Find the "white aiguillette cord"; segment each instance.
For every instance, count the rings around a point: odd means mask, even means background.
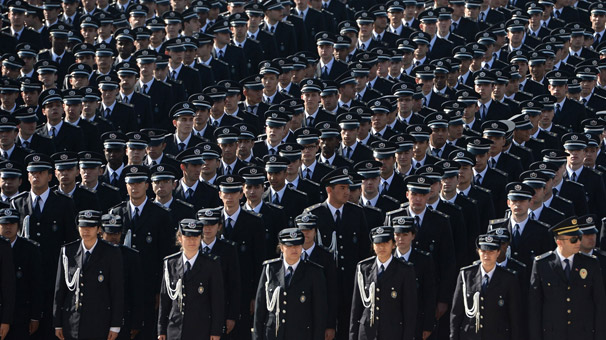
[[[266,277],[265,287],[266,299],[266,307],[269,312],[275,311],[276,329],[276,336],[277,336],[280,324],[280,319],[279,321],[280,313],[280,309],[279,298],[281,287],[277,286],[270,299],[269,292],[269,283],[270,279],[269,270],[269,264],[268,264],[265,271]]]
[[[333,256],[338,268],[338,255],[337,242],[337,238],[336,231],[333,231],[332,234],[331,243],[328,249],[333,255]],[[318,245],[323,246],[323,243],[321,234],[318,228],[317,230],[317,241]]]
[[[479,306],[480,298],[480,292],[475,292],[473,296],[473,304],[471,308],[469,308],[467,298],[467,291],[465,279],[463,271],[461,271],[462,286],[462,290],[465,312],[466,316],[469,318],[476,318],[476,323],[475,327],[476,333],[478,333],[480,324],[480,310]]]
[[[165,260],[164,263],[164,275],[165,283],[168,295],[170,299],[174,301],[178,298],[179,308],[181,312],[182,310],[182,302],[183,298],[182,291],[182,279],[180,278],[177,282],[175,286],[175,289],[172,289],[170,282],[170,277],[168,269],[167,260]]]
[[[375,289],[376,283],[372,281],[369,286],[369,293],[367,297],[364,286],[364,280],[363,276],[361,272],[360,266],[358,263],[357,270],[357,280],[359,291],[364,308],[370,308],[370,326],[373,326],[374,322],[375,308],[376,299],[375,301]]]
[[[62,261],[64,272],[64,279],[67,287],[69,291],[75,291],[75,307],[77,311],[79,307],[79,297],[80,295],[79,280],[81,268],[77,268],[71,280],[69,278],[69,267],[68,262],[69,262],[68,258],[65,253],[65,246],[62,249]]]

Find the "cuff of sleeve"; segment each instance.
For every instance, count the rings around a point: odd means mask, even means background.
[[[119,333],[120,331],[120,327],[111,327],[110,330],[110,332]]]

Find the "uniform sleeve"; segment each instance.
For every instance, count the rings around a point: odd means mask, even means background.
[[[535,259],[533,266],[530,281],[528,312],[528,317],[529,339],[538,340],[542,340],[542,314],[543,296],[541,280],[539,269],[540,264]]]
[[[40,287],[43,283],[43,274],[41,254],[38,246],[34,246],[32,250],[30,257],[31,262],[30,265],[32,272],[32,281],[29,287]],[[31,319],[36,320],[41,320],[42,316],[42,313],[44,297],[43,291],[40,289],[32,289],[31,295],[32,299],[30,314],[31,312]]]
[[[437,302],[437,298],[436,279],[434,262],[432,257],[428,256],[427,265],[423,268],[415,271],[418,273],[423,269],[424,275],[422,286],[423,301],[424,305],[418,307],[423,310],[424,315],[422,327],[424,331],[433,331],[434,327],[435,319],[434,315]]]
[[[133,253],[131,257],[132,261],[129,266],[130,273],[129,277],[130,277],[129,291],[124,294],[131,294],[133,305],[131,311],[132,315],[131,325],[131,329],[141,330],[143,328],[144,312],[144,299],[143,290],[139,288],[144,287],[142,268],[139,253]],[[128,259],[124,258],[122,259],[125,261]]]
[[[325,333],[327,322],[328,311],[327,304],[327,291],[326,280],[322,271],[318,268],[316,277],[312,280],[313,286],[313,301],[312,299],[313,307],[313,331],[314,339],[323,339]]]
[[[404,299],[402,314],[404,318],[404,327],[403,340],[413,340],[415,336],[418,309],[416,277],[413,266],[407,265],[403,283]]]
[[[335,262],[330,256],[326,256],[328,257],[328,266],[324,267],[324,272],[326,280],[328,298],[327,296],[328,307],[327,324],[327,328],[336,329],[337,318],[338,296],[338,287],[337,270]]]
[[[437,295],[438,302],[450,303],[457,270],[454,259],[455,259],[455,252],[452,234],[451,227],[447,220],[445,220],[446,224],[440,233],[440,245],[437,258],[440,275],[438,289],[438,297]]]
[[[62,253],[59,255],[58,268],[56,278],[54,298],[53,309],[53,327],[63,327],[62,322],[63,319],[62,314],[62,309],[66,294],[66,288],[64,278],[65,273],[64,268],[62,262]],[[64,248],[61,248],[61,252],[64,252]]]
[[[603,321],[606,320],[606,298],[604,288],[603,278],[601,272],[599,263],[597,259],[592,259],[594,263],[593,276],[593,293],[594,311],[593,315],[595,328],[594,340],[603,339],[606,337],[606,323]]]
[[[124,309],[124,274],[122,254],[119,248],[112,246],[111,251],[112,257],[111,264],[111,281],[110,286],[111,300],[111,327],[121,327],[122,325]]]
[[[77,214],[74,201],[71,199],[66,198],[62,203],[62,213],[65,231],[64,239],[64,243],[66,243],[77,240],[80,237],[75,223],[76,214]]]
[[[252,336],[252,340],[260,340],[264,338],[265,324],[265,320],[267,319],[266,296],[265,288],[266,276],[264,270],[263,270],[260,276],[259,282],[257,290],[254,311],[254,319]]]
[[[352,300],[350,319],[349,332],[349,340],[358,340],[359,327],[359,323],[363,312],[365,308],[362,303],[359,291],[359,287],[357,277],[357,268],[354,277],[354,284]]]
[[[464,311],[464,307],[462,287],[462,280],[460,275],[458,275],[457,278],[454,295],[453,294],[452,305],[450,315],[450,340],[458,340],[460,327],[463,320]]]
[[[211,294],[211,324],[210,335],[221,336],[224,324],[224,310],[225,306],[224,293],[224,289],[222,273],[220,262],[215,259],[212,263],[210,282]]]
[[[158,323],[157,327],[158,335],[167,335],[168,318],[172,307],[172,301],[168,295],[165,279],[162,279],[161,282],[160,296],[160,300],[158,314]],[[164,263],[166,266],[167,262],[165,259]],[[163,271],[161,276],[163,277]]]
[[[255,217],[256,221],[253,235],[254,265],[253,278],[258,277],[262,269],[262,264],[265,258],[266,251],[265,248],[265,235],[263,221],[261,217]],[[254,287],[250,287],[250,294],[247,296],[253,296],[253,291]]]
[[[511,331],[511,339],[521,339],[522,332],[521,331],[521,320],[520,316],[521,306],[521,296],[520,287],[517,276],[512,276],[511,283],[508,288],[508,312],[510,321]]]
[[[0,260],[1,262],[1,276],[2,284],[1,288],[2,294],[2,308],[1,323],[11,324],[13,320],[13,316],[15,308],[16,275],[15,272],[11,246],[7,243],[1,247],[2,251]]]
[[[228,256],[221,259],[221,261],[225,260],[229,260],[226,277],[224,279],[225,284],[230,287],[225,297],[228,301],[228,310],[225,311],[226,319],[234,320],[238,320],[240,315],[241,284],[242,286],[239,260],[237,251],[235,247],[230,247],[231,254]]]

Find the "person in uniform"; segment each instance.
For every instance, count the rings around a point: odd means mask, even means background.
[[[187,339],[202,339],[219,340],[222,334],[224,309],[224,292],[222,271],[218,256],[200,251],[203,227],[203,222],[192,219],[184,219],[179,222],[179,230],[176,237],[182,250],[165,258],[161,289],[158,322],[158,340]]]
[[[529,338],[538,340],[603,339],[606,335],[606,298],[599,263],[595,256],[580,252],[582,233],[579,229],[579,222],[576,216],[571,216],[549,229],[554,237],[557,247],[554,251],[550,251],[538,256],[534,260],[530,281],[529,306]]]
[[[5,339],[29,339],[38,329],[42,314],[43,295],[40,285],[43,280],[39,245],[35,242],[17,235],[21,231],[20,224],[20,213],[15,209],[8,208],[0,210],[0,235],[8,240],[11,248],[15,274],[5,275],[4,269],[9,267],[2,265],[2,296],[3,314],[6,305],[11,303],[10,299],[14,297],[15,303],[13,318],[8,335],[0,330],[0,338]],[[11,291],[11,281],[14,276],[16,280],[16,291]],[[2,246],[1,250],[9,248]],[[8,250],[6,254],[11,254]]]
[[[519,317],[521,310],[521,300],[519,283],[513,271],[497,265],[497,260],[501,251],[499,239],[491,235],[485,234],[477,237],[476,246],[481,262],[461,268],[454,294],[450,319],[450,339],[456,340],[461,339],[506,339],[513,340],[521,338]]]
[[[278,339],[311,340],[324,339],[327,316],[327,298],[326,283],[322,267],[314,262],[301,260],[302,248],[304,241],[304,236],[302,231],[296,228],[286,228],[279,232],[279,246],[282,253],[282,257],[264,261],[256,295],[254,319],[253,340],[271,340]]]
[[[221,208],[209,208],[201,209],[197,214],[197,219],[202,222],[203,227],[202,244],[202,252],[210,255],[218,256],[220,261],[225,285],[225,326],[223,330],[223,339],[232,339],[232,332],[236,323],[240,317],[240,301],[241,287],[240,268],[236,243],[221,237],[220,233],[223,227],[223,221],[221,217]]]
[[[54,163],[55,169],[55,175],[59,183],[58,186],[51,188],[51,190],[58,191],[63,194],[72,198],[75,205],[76,211],[89,210],[97,210],[101,207],[96,194],[91,190],[86,187],[78,186],[76,182],[76,178],[79,173],[78,166],[78,156],[75,152],[65,151],[54,153],[51,157]]]
[[[51,157],[43,154],[32,153],[26,157],[25,161],[27,165],[28,177],[31,187],[30,191],[20,193],[11,200],[11,207],[19,211],[22,225],[24,237],[28,238],[39,243],[41,255],[44,280],[39,288],[43,291],[44,298],[42,316],[37,336],[42,338],[51,337],[55,334],[52,324],[53,306],[54,278],[57,273],[55,266],[58,260],[61,246],[78,238],[78,234],[75,224],[76,213],[73,200],[59,192],[50,190],[49,183],[52,178],[53,169]]]
[[[317,234],[317,227],[318,217],[307,212],[296,217],[295,222],[296,226],[302,231],[305,239],[303,245],[303,251],[300,259],[314,262],[322,266],[327,285],[327,328],[325,332],[324,340],[330,340],[334,339],[335,335],[337,319],[338,301],[338,294],[337,273],[334,255],[325,248],[315,243],[315,238]]]
[[[135,338],[143,326],[143,292],[140,288],[143,284],[143,275],[141,269],[141,262],[138,251],[123,245],[120,243],[123,227],[122,218],[118,215],[105,214],[101,216],[102,228],[102,239],[112,244],[118,245],[122,254],[124,274],[124,293],[125,297],[124,304],[124,321],[119,334],[116,340],[125,340]]]
[[[396,247],[393,227],[385,226],[372,228],[370,235],[375,255],[359,262],[356,269],[356,276],[354,280],[354,293],[352,298],[351,319],[349,335],[349,340],[390,339],[414,339],[417,313],[417,289],[414,268],[412,264],[392,255]]]
[[[13,253],[10,249],[14,243],[15,239],[7,239],[3,237],[0,237],[0,320],[0,339],[6,339],[7,334],[11,328],[11,323],[13,325],[16,299],[16,281],[15,268],[13,260]],[[11,215],[15,213],[18,219],[18,213],[14,209],[10,209]],[[0,228],[2,228],[3,221],[7,221],[0,218]],[[11,219],[11,223],[15,223],[15,219]],[[2,229],[2,236],[5,236],[4,230]]]
[[[414,225],[414,218],[410,216],[402,216],[392,219],[396,248],[394,256],[413,264],[415,270],[417,293],[417,304],[418,308],[415,335],[415,339],[426,339],[431,335],[434,330],[434,317],[437,295],[434,263],[431,254],[411,246],[416,236],[417,229]]]
[[[606,290],[606,253],[602,250],[596,248],[596,243],[598,231],[596,224],[597,220],[597,216],[592,214],[579,217],[580,229],[583,234],[581,241],[580,251],[588,255],[592,255],[596,257],[599,261],[604,284]]]
[[[102,339],[115,340],[119,334],[123,319],[124,296],[122,255],[118,247],[98,238],[101,225],[101,212],[93,210],[80,211],[77,220],[79,233],[82,239],[67,244],[61,247],[56,279],[53,312],[53,324],[55,328],[55,335],[59,340],[72,339]]]

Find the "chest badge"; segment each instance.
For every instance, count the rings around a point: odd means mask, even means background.
[[[99,276],[98,274],[98,282],[100,282],[100,283],[104,281],[104,275],[100,274]]]
[[[201,294],[203,294],[204,290],[204,287],[202,286],[201,285],[198,289],[198,293]]]
[[[146,242],[149,244],[152,243],[152,236],[148,235],[146,238]]]
[[[398,294],[397,293],[395,290],[391,292],[391,297],[394,299],[396,299]]]
[[[306,301],[306,297],[305,295],[301,295],[300,298],[300,302],[303,303]]]
[[[505,303],[503,299],[499,299],[497,303],[499,307],[503,307]]]
[[[580,270],[579,274],[582,279],[586,279],[588,272],[585,268],[584,268],[580,269]]]

